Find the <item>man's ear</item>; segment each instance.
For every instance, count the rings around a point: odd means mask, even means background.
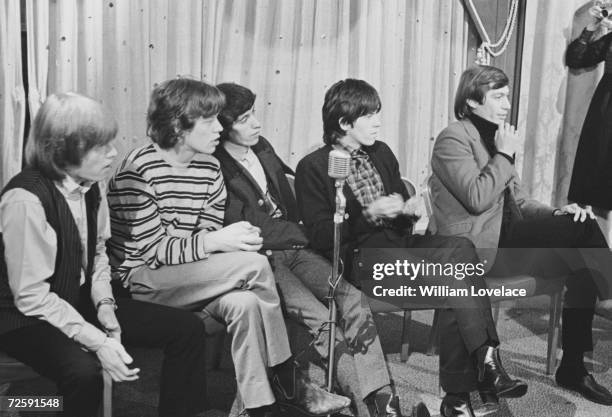
[[[353,126],[353,124],[346,121],[347,120],[343,117],[342,116],[339,120],[339,125],[345,132],[352,128]]]
[[[473,109],[477,108],[480,104],[475,100],[467,98],[466,102],[471,109]]]

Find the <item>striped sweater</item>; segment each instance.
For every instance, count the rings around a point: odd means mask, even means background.
[[[163,265],[176,265],[205,259],[207,255],[204,247],[203,234],[223,227],[223,221],[226,192],[218,161],[210,155],[198,154],[187,164],[178,166],[167,162],[155,143],[135,149],[128,154],[109,185],[108,200],[110,210],[112,238],[107,241],[111,266],[114,274],[123,280],[128,279],[129,273],[133,268],[143,265],[156,269]]]

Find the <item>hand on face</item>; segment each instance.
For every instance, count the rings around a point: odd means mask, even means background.
[[[512,157],[519,149],[519,136],[516,130],[516,128],[508,123],[503,122],[498,124],[498,129],[495,136],[495,143],[498,151],[506,154]]]
[[[589,14],[592,18],[592,20],[587,26],[587,30],[594,31],[602,27],[608,29],[612,28],[612,20],[610,19],[611,15],[604,16],[604,11],[608,14],[608,10],[603,8],[601,2],[596,2],[589,10]]]

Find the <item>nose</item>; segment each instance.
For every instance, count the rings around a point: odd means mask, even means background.
[[[115,146],[111,144],[109,144],[109,149],[106,156],[110,159],[114,159],[118,154],[118,152]]]
[[[262,127],[258,119],[253,115],[252,117],[251,115],[252,123],[252,127],[257,129]]]
[[[381,120],[380,113],[375,113],[377,114],[373,115],[373,125],[376,127],[380,127],[381,123]]]
[[[223,131],[223,127],[220,123],[218,119],[215,119],[214,130],[217,133],[219,133]]]
[[[511,104],[508,97],[504,97],[502,104],[503,109],[506,110],[510,110],[511,106]]]

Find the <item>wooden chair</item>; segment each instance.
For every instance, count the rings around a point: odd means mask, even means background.
[[[2,351],[0,351],[0,385],[24,380],[33,379],[40,377],[33,369],[8,355]],[[102,401],[98,415],[101,417],[112,417],[112,379],[106,371],[103,371],[103,388]]]
[[[563,294],[566,278],[563,276],[555,278],[540,278],[529,275],[515,275],[517,276],[499,277],[487,276],[485,281],[488,288],[493,289],[501,288],[503,286],[507,288],[525,289],[527,293],[526,297],[519,297],[524,298],[545,295],[550,298],[549,311],[549,321],[547,339],[547,349],[546,374],[550,376],[556,367],[558,354],[561,317]],[[433,216],[433,203],[431,195],[430,182],[431,176],[427,181],[426,189],[423,195],[425,200],[425,205],[428,212],[429,222],[428,230],[436,231],[435,220]],[[499,317],[500,305],[502,301],[519,299],[515,297],[501,296],[503,297],[491,297],[491,301],[493,308],[493,315],[496,325]],[[434,341],[438,339],[437,330],[437,311],[434,316]]]

